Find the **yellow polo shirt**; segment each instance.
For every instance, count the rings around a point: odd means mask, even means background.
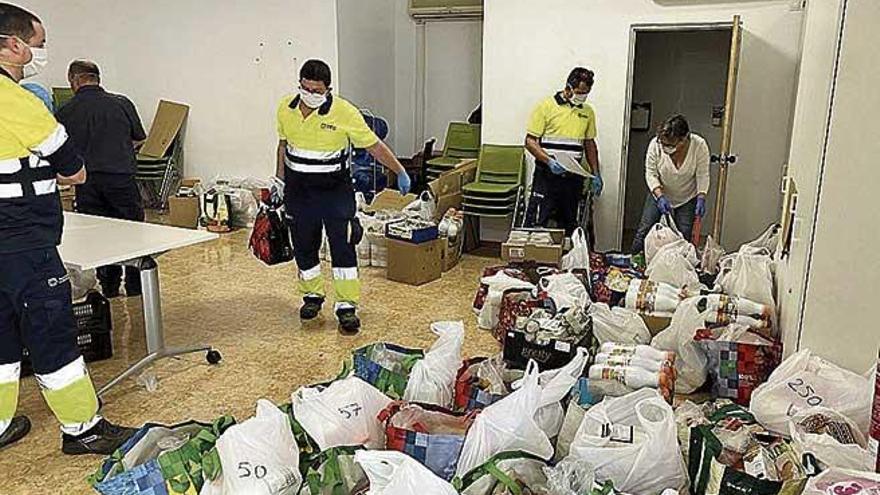
[[[299,97],[291,94],[280,101],[277,113],[277,128],[280,139],[287,142],[285,165],[293,171],[303,173],[330,173],[340,171],[348,157],[349,144],[356,148],[367,148],[376,144],[380,140],[369,127],[359,110],[353,105],[339,96],[332,95],[324,105],[311,113],[308,117],[304,117],[298,107]]]
[[[538,138],[543,148],[550,154],[562,153],[568,154],[577,160],[581,160],[583,156],[584,141],[593,139],[597,136],[596,119],[593,108],[587,103],[577,106],[573,105],[564,99],[560,92],[541,101],[534,109],[527,124],[527,133],[531,136]]]

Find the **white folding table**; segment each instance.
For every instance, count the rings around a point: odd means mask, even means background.
[[[148,355],[102,387],[98,392],[99,397],[122,381],[149,366],[160,359],[198,352],[207,352],[208,363],[215,364],[222,358],[218,352],[207,345],[197,345],[180,348],[169,348],[165,346],[161,307],[161,299],[158,274],[158,265],[153,258],[168,251],[216,239],[216,234],[200,231],[65,212],[64,217],[65,224],[59,252],[65,265],[82,270],[87,270],[114,264],[121,264],[135,266],[141,269],[144,322]]]

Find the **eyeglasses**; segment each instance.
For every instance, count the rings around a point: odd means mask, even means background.
[[[300,84],[299,88],[303,91],[316,95],[321,95],[326,94],[329,89],[327,90],[321,90],[311,89],[306,87],[301,84]]]

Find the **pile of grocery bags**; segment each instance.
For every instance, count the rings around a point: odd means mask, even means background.
[[[661,226],[649,235],[647,259],[612,253],[570,252],[560,268],[521,265],[490,267],[484,273],[473,304],[480,327],[493,332],[503,346],[499,354],[462,357],[465,334],[463,322],[435,322],[430,329],[437,338],[429,349],[408,348],[392,342],[376,342],[353,351],[334,380],[297,388],[284,405],[259,400],[254,417],[239,423],[228,415],[209,423],[191,421],[176,425],[148,424],[103,463],[89,481],[102,495],[410,495],[589,495],[612,494],[647,495],[852,495],[880,493],[876,454],[868,446],[874,379],[846,370],[806,350],[784,357],[778,335],[772,277],[774,228],[730,255],[711,243],[700,256]]]

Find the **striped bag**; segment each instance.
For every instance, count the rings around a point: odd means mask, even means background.
[[[454,410],[458,412],[466,412],[484,408],[512,393],[511,384],[523,376],[523,372],[519,370],[509,370],[500,355],[492,358],[481,357],[465,360],[458,372],[455,385]],[[491,391],[493,386],[496,391]]]
[[[403,452],[421,463],[439,477],[447,481],[453,479],[467,431],[477,413],[457,414],[437,406],[402,402],[393,402],[377,418],[385,424],[386,442],[386,449]]]
[[[353,352],[353,365],[354,375],[372,385],[392,399],[399,400],[403,398],[412,369],[416,362],[424,358],[424,350],[408,348],[389,343],[375,343],[358,349]]]
[[[215,445],[220,435],[236,422],[231,416],[223,416],[211,424],[192,422],[171,426],[147,424],[113,454],[104,461],[96,473],[89,478],[90,483],[101,495],[197,495],[207,480],[215,480],[220,476],[222,469]]]

